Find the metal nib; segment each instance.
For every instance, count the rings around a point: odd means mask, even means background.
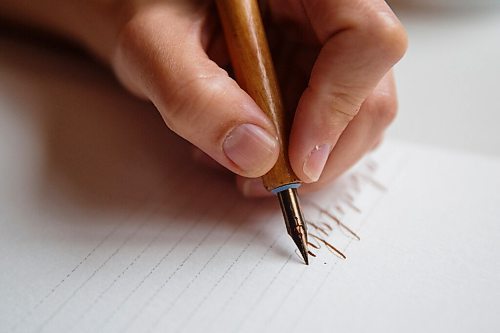
[[[308,259],[307,236],[307,227],[303,217],[298,199],[297,190],[293,188],[290,188],[277,193],[287,229],[288,233],[289,234],[299,250],[307,266],[309,263]]]

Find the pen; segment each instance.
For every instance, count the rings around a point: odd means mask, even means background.
[[[301,185],[300,181],[291,168],[288,156],[288,140],[293,114],[287,114],[284,109],[280,91],[261,17],[257,0],[215,0],[223,29],[232,65],[238,84],[254,99],[257,104],[270,118],[276,127],[280,148],[280,154],[275,165],[262,179],[267,190],[277,195],[286,225],[288,233],[298,248],[306,264],[308,264],[307,233],[306,224],[301,211],[297,193],[297,188]]]

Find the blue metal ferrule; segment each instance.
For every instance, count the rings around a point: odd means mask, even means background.
[[[287,184],[276,188],[270,191],[274,194],[278,194],[280,192],[290,189],[296,189],[300,187],[301,185],[301,183],[290,183],[292,184]]]

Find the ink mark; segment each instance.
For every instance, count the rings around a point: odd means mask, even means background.
[[[308,254],[312,256],[312,257],[316,257],[316,254],[312,253],[314,252],[308,251]]]
[[[346,256],[339,250],[334,246],[327,241],[313,234],[310,234],[310,236],[316,239],[320,242],[324,244],[330,250],[335,254],[336,254],[342,258],[342,259],[346,259]]]
[[[345,213],[345,212],[341,206],[340,205],[336,205],[335,209],[341,214],[344,215]]]
[[[333,231],[333,229],[330,225],[325,222],[321,222],[322,225],[329,230],[329,232]]]
[[[308,242],[308,246],[309,246],[315,249],[319,250],[320,248],[320,246],[309,241]]]
[[[353,196],[349,193],[345,193],[345,195],[351,203],[352,202],[355,200]],[[352,177],[355,179],[356,179],[356,177]]]
[[[381,191],[386,192],[387,190],[387,188],[382,184],[372,177],[364,174],[360,174],[360,178],[361,177],[373,186],[380,190]]]
[[[378,163],[373,160],[367,160],[365,163],[366,167],[371,171],[373,172],[377,170],[378,168]]]
[[[357,212],[358,213],[362,213],[361,209],[354,205],[352,196],[348,195],[347,199],[344,199],[344,201],[346,204],[348,206],[353,210]]]
[[[338,226],[346,231],[355,238],[355,239],[360,240],[360,238],[353,230],[343,223],[342,223],[340,219],[330,212],[317,204],[311,201],[307,201],[308,205],[309,204],[315,208],[335,222]],[[328,225],[328,226],[331,232],[332,231],[332,227],[325,223],[322,224],[324,225]],[[329,232],[328,234],[325,236],[329,236]]]
[[[349,217],[352,211],[361,215],[364,212],[358,206],[356,202],[358,197],[364,190],[366,186],[371,185],[377,190],[384,192],[386,191],[386,187],[377,181],[374,177],[373,173],[377,170],[378,166],[375,161],[369,160],[361,167],[365,169],[360,169],[349,176],[346,180],[347,188],[339,194],[332,204],[325,208],[310,200],[305,200],[307,204],[318,210],[321,216],[326,216],[330,220],[324,221],[307,221],[307,225],[311,228],[308,241],[309,253],[312,257],[316,257],[320,248],[325,247],[331,252],[340,258],[345,259],[347,258],[340,250],[327,240],[331,235],[336,224],[343,233],[348,237],[359,241],[360,239],[357,233],[346,224],[342,222],[343,219]]]
[[[307,225],[310,226],[311,226],[319,232],[320,232],[326,236],[327,238],[329,235],[329,231],[328,233],[325,229],[310,221],[306,221]]]

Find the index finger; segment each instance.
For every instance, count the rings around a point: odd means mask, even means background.
[[[302,96],[297,108],[290,139],[289,153],[292,166],[297,175],[305,182],[313,182],[318,180],[331,151],[342,133],[349,123],[356,115],[362,104],[383,77],[403,55],[407,46],[407,36],[401,24],[384,0],[302,0],[301,2],[309,21],[310,26],[322,44],[322,48],[312,70],[308,86]]]

